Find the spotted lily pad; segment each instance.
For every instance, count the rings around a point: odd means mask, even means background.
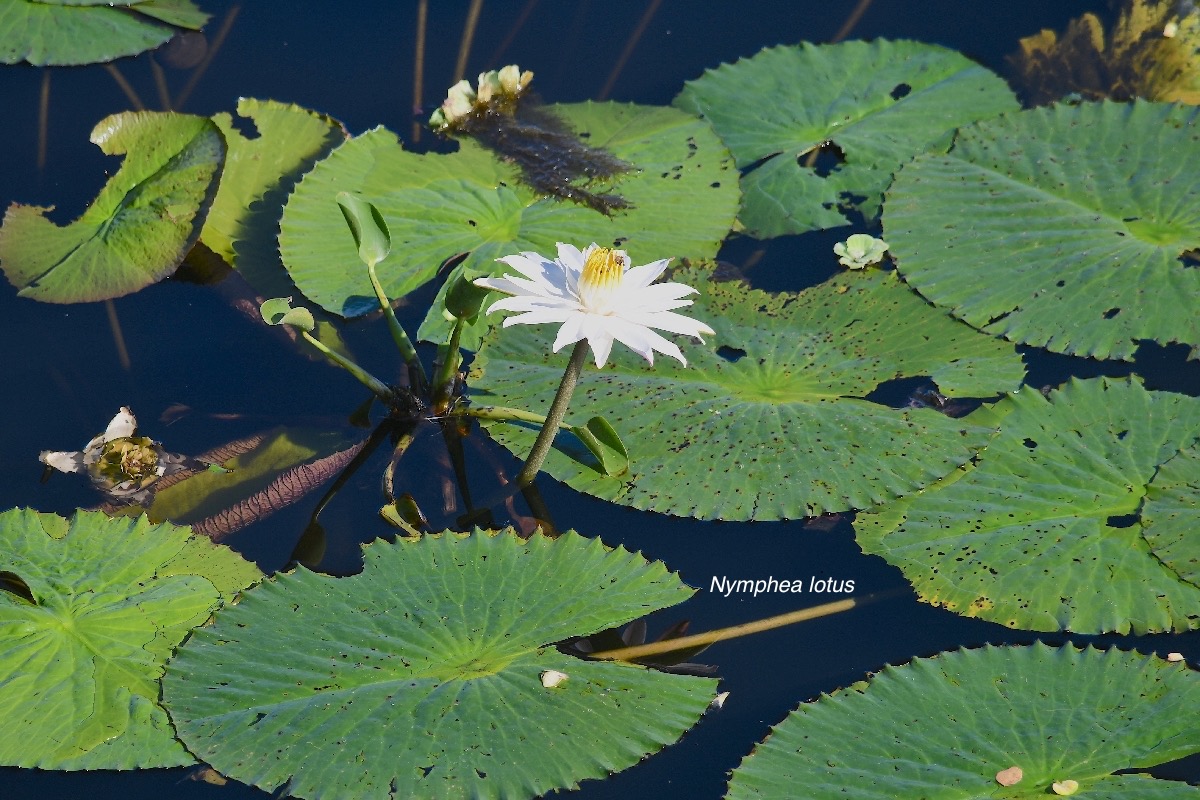
[[[1002,79],[955,51],[916,42],[878,40],[824,45],[808,44],[771,48],[736,63],[724,65],[687,84],[674,105],[709,119],[745,173],[743,177],[744,205],[739,219],[751,234],[763,238],[849,224],[848,213],[856,212],[870,218],[878,214],[882,192],[899,166],[921,151],[945,152],[954,127],[1017,109],[1017,102]],[[821,161],[809,165],[808,156],[819,149],[839,161],[831,171]]]
[[[51,209],[13,204],[7,210],[0,232],[0,267],[21,296],[54,303],[86,302],[117,297],[137,291],[173,273],[197,239],[216,190],[226,151],[221,131],[207,118],[175,113],[129,112],[106,117],[93,129],[90,140],[108,154],[127,154],[123,164],[80,218],[62,228],[43,215]]]
[[[1001,403],[1007,412],[996,435],[976,461],[936,487],[860,518],[854,524],[861,547],[899,566],[924,601],[1017,628],[1095,633],[1183,631],[1200,627],[1200,586],[1196,585],[1194,529],[1186,526],[1200,500],[1200,472],[1193,451],[1200,436],[1200,399],[1164,392],[1148,392],[1135,379],[1074,381],[1048,397],[1026,389]]]
[[[25,61],[38,66],[53,65],[76,65],[110,61],[158,47],[176,34],[178,28],[198,30],[209,18],[189,0],[8,0],[0,5],[0,63],[10,64]]]
[[[159,700],[159,680],[167,657],[194,626],[202,624],[222,602],[261,577],[257,569],[234,553],[170,524],[152,525],[143,518],[111,519],[99,512],[79,512],[69,520],[23,508],[0,513],[0,704],[6,711],[0,739],[0,764],[48,769],[124,769],[173,766],[195,761],[176,739]]]
[[[477,531],[470,536],[448,534],[366,546],[362,574],[336,579],[301,569],[265,582],[218,616],[214,625],[197,631],[173,659],[164,682],[164,701],[187,748],[224,774],[271,791],[286,784],[286,793],[299,798],[530,797],[623,769],[678,738],[699,717],[715,695],[715,680],[657,672],[627,663],[581,661],[558,651],[553,642],[606,629],[686,599],[692,591],[662,565],[569,532],[556,539]]]
[[[930,307],[900,283],[894,273],[875,270],[844,274],[800,294],[771,295],[733,283],[710,283],[706,269],[678,270],[672,279],[700,288],[700,295],[686,313],[717,331],[705,345],[680,339],[688,367],[663,358],[651,365],[617,344],[609,368],[585,371],[572,401],[568,421],[600,415],[610,422],[628,448],[629,473],[609,478],[580,444],[561,433],[544,469],[580,491],[639,508],[704,519],[777,520],[876,506],[930,484],[973,456],[994,429],[923,408],[891,408],[863,399],[880,384],[897,378],[929,376],[946,395],[986,397],[1017,388],[1023,378],[1022,362],[1011,347],[976,333]],[[538,410],[548,408],[567,357],[550,354],[552,328],[516,326],[489,333],[468,379],[472,403]],[[523,458],[529,453],[537,428],[505,422],[487,422],[488,433]]]
[[[1077,783],[1079,796],[1123,800],[1172,800],[1196,797],[1195,787],[1134,772],[1200,752],[1200,716],[1182,711],[1200,705],[1200,678],[1186,666],[1131,652],[1036,645],[1029,647],[992,647],[948,653],[885,669],[871,679],[800,706],[745,758],[733,774],[726,800],[791,797],[799,785],[811,800],[852,797],[867,800],[919,797],[934,800],[983,800],[987,798],[1044,798]]]
[[[962,129],[950,154],[920,156],[902,170],[888,194],[883,225],[895,260],[906,281],[932,302],[984,331],[1057,352],[1100,358],[1131,359],[1140,340],[1200,345],[1200,169],[1200,108],[1165,104],[1106,102],[1029,110]]]
[[[355,269],[359,257],[334,199],[339,190],[360,195],[380,209],[394,243],[389,257],[376,267],[387,296],[397,299],[430,280],[443,262],[460,254],[469,254],[459,269],[473,268],[497,275],[503,268],[495,258],[526,250],[553,252],[556,242],[615,244],[635,252],[645,261],[668,257],[712,257],[732,226],[738,203],[737,177],[727,152],[706,123],[675,109],[606,103],[550,107],[592,146],[605,148],[637,169],[613,180],[611,188],[633,206],[610,217],[575,203],[539,196],[521,182],[518,169],[468,140],[455,153],[418,155],[401,149],[393,133],[377,128],[341,146],[303,178],[283,215],[280,246],[284,263],[299,289],[309,299],[336,314],[355,317],[379,308],[364,267]],[[444,321],[437,301],[420,336],[438,339]],[[664,214],[663,209],[687,207],[687,214]]]

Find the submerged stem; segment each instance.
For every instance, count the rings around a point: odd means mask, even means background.
[[[301,335],[313,346],[333,361],[348,371],[386,404],[390,405],[395,399],[395,393],[391,388],[352,361],[337,353],[306,331],[300,330]]]
[[[528,459],[517,477],[516,482],[519,486],[526,486],[534,480],[551,448],[554,438],[565,417],[568,405],[582,370],[589,348],[587,340],[583,339],[576,343],[554,399]]]

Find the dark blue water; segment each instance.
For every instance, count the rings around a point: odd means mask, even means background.
[[[0,509],[23,505],[65,514],[96,501],[88,486],[61,475],[42,486],[39,450],[80,448],[124,404],[137,412],[144,431],[177,452],[194,453],[281,422],[341,425],[365,394],[343,371],[304,359],[229,306],[223,291],[169,280],[114,303],[130,353],[130,369],[120,366],[103,304],[53,306],[17,298],[9,285],[0,286],[0,317],[4,332],[3,446],[0,450]],[[1035,636],[923,606],[907,594],[836,617],[712,648],[699,659],[717,664],[730,699],[723,712],[705,718],[681,742],[611,780],[585,783],[581,797],[719,797],[731,768],[797,703],[856,681],[884,665],[963,646],[1033,641]],[[317,109],[343,121],[354,134],[381,123],[407,137],[413,121],[411,83],[416,2],[336,3],[246,3],[220,52],[182,111],[205,114],[232,110],[238,97],[273,98]],[[691,585],[707,590],[715,574],[749,578],[818,574],[856,581],[856,595],[905,589],[899,570],[859,552],[846,521],[827,531],[797,523],[703,523],[663,517],[602,503],[543,479],[541,488],[558,524],[663,560]],[[96,121],[130,106],[109,75],[98,67],[53,70],[47,166],[39,172],[35,162],[40,69],[0,67],[0,96],[8,113],[0,134],[0,200],[58,206],[58,221],[75,218],[117,166],[86,141]],[[610,99],[662,105],[705,69],[776,44],[828,40],[841,26],[854,3],[803,2],[707,3],[663,1],[612,87]],[[513,28],[526,3],[485,3],[467,74],[515,62],[537,73],[535,87],[550,102],[598,98],[645,7],[643,2],[539,2],[519,30]],[[850,36],[910,38],[954,47],[999,72],[1016,40],[1104,3],[981,2],[876,0]],[[249,798],[267,795],[235,784],[220,788],[185,780],[183,771],[77,775],[1,769],[0,790],[4,797]],[[321,519],[331,538],[324,568],[341,573],[356,569],[358,543],[391,534],[375,513],[382,499],[377,484],[387,456],[382,453],[357,474]],[[790,594],[724,598],[703,590],[693,600],[656,618],[659,627],[686,616],[698,630],[731,625],[797,607]],[[468,3],[432,2],[430,11],[425,105],[436,106],[450,83]],[[268,571],[284,566],[316,500],[316,495],[229,540]],[[765,289],[798,288],[782,267],[810,248],[825,253],[841,232],[773,241],[751,277]],[[1150,348],[1137,365],[1150,387],[1200,393],[1200,374],[1179,349]],[[395,373],[396,359],[387,332],[377,321],[348,324],[346,336],[362,363],[385,378]],[[1033,385],[1058,382],[1068,375],[1121,374],[1130,367],[1031,354],[1027,357]],[[1074,641],[1181,653],[1200,661],[1200,634],[1165,637],[1074,637]],[[151,107],[158,107],[146,57],[118,65]],[[438,489],[419,466],[403,475],[419,497],[436,497]],[[1163,776],[1200,779],[1200,763],[1196,759],[1154,771]],[[740,264],[759,244],[742,240],[729,243],[722,256]],[[203,0],[214,32],[235,4]],[[193,410],[171,426],[157,420],[174,403]],[[436,449],[431,438],[410,454],[410,464]],[[166,71],[177,91],[188,74]],[[511,468],[516,462],[497,449],[497,457]]]

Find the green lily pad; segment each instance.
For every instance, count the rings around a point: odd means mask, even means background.
[[[1142,516],[1145,526],[1144,535],[1156,557],[1181,578],[1200,588],[1200,509],[1200,447],[1193,446],[1182,450],[1163,464],[1148,485]]]
[[[1001,403],[1009,408],[998,433],[975,462],[938,486],[855,521],[860,547],[899,567],[924,601],[1021,629],[1135,633],[1190,630],[1200,627],[1200,587],[1193,583],[1195,546],[1181,539],[1187,516],[1171,519],[1172,509],[1195,508],[1200,501],[1198,464],[1191,455],[1177,456],[1183,448],[1194,448],[1200,433],[1200,399],[1164,392],[1148,392],[1135,380],[1097,379],[1070,383],[1047,398],[1027,388]]]
[[[544,467],[549,474],[580,491],[637,508],[705,519],[792,519],[879,505],[932,483],[972,457],[995,429],[923,408],[894,409],[862,399],[884,381],[928,375],[946,395],[986,397],[1017,388],[1024,369],[1012,347],[980,335],[935,310],[901,284],[894,273],[875,270],[842,274],[802,293],[772,295],[732,283],[710,283],[706,269],[676,270],[673,279],[700,288],[700,296],[684,313],[710,325],[717,333],[704,344],[679,340],[689,366],[662,358],[652,366],[617,344],[610,367],[598,372],[585,370],[571,404],[568,421],[602,415],[615,428],[628,449],[629,472],[609,478],[582,445],[561,434]],[[521,325],[489,333],[468,379],[472,403],[540,411],[550,406],[566,356],[549,354],[554,329]],[[531,449],[536,427],[489,420],[487,432],[523,459]]]
[[[342,125],[332,118],[294,105],[243,98],[237,102],[238,117],[252,121],[258,135],[253,138],[244,137],[234,126],[231,114],[215,114],[213,120],[224,136],[229,150],[219,189],[200,236],[203,243],[242,273],[261,295],[271,297],[292,294],[294,289],[280,262],[277,243],[279,224],[287,198],[300,178],[349,136]]]
[[[197,631],[173,659],[164,682],[164,701],[187,748],[224,774],[270,791],[285,784],[289,795],[302,798],[529,797],[622,769],[675,740],[695,722],[715,696],[715,680],[661,673],[626,663],[584,661],[560,653],[552,643],[619,625],[686,598],[693,592],[660,563],[568,533],[556,539],[476,532],[468,536],[448,534],[366,546],[362,574],[336,579],[301,569],[267,581],[217,617],[215,625]],[[548,688],[550,671],[565,674],[567,680]]]
[[[399,298],[430,280],[445,260],[469,252],[459,270],[470,268],[496,274],[504,268],[493,260],[522,250],[553,252],[556,242],[618,244],[642,263],[665,257],[712,257],[731,228],[738,205],[737,177],[727,153],[707,124],[675,109],[608,103],[589,103],[550,107],[592,146],[603,147],[637,169],[616,179],[611,188],[634,206],[609,217],[583,206],[539,196],[520,181],[518,170],[468,140],[455,153],[418,155],[402,149],[391,131],[376,129],[345,143],[306,175],[287,204],[281,227],[280,248],[285,265],[304,296],[333,313],[352,317],[377,310],[378,303],[334,199],[339,190],[358,194],[379,208],[392,236],[392,254],[378,265],[378,275],[388,297]],[[421,338],[438,339],[444,323],[439,300],[421,331]],[[684,207],[687,214],[664,214],[663,210]]]
[[[919,797],[934,800],[1053,797],[1053,783],[1078,782],[1080,797],[1114,800],[1172,800],[1197,797],[1197,789],[1181,782],[1157,780],[1145,774],[1115,774],[1165,763],[1200,751],[1200,716],[1180,709],[1195,709],[1200,703],[1200,679],[1186,666],[1131,652],[1049,647],[1040,643],[1029,647],[992,647],[960,651],[884,669],[873,678],[800,706],[745,758],[733,774],[726,800],[793,797],[798,786],[812,800],[852,797],[862,800]],[[1015,766],[1023,773],[1017,783],[1002,789],[996,775]]]
[[[207,118],[175,113],[129,112],[106,117],[93,129],[90,140],[108,154],[127,154],[123,164],[80,218],[62,228],[43,215],[51,209],[14,204],[9,207],[0,230],[0,267],[21,296],[46,302],[69,303],[108,299],[135,292],[173,273],[197,239],[216,188],[226,151],[220,130]]]
[[[79,512],[69,520],[23,508],[0,513],[0,704],[5,710],[5,724],[0,735],[0,765],[70,770],[163,767],[193,763],[193,757],[178,743],[159,700],[159,680],[167,657],[192,628],[203,623],[221,603],[261,577],[257,569],[232,552],[171,524],[152,525],[143,518],[111,519],[99,512]]]
[[[803,44],[767,49],[750,58],[724,65],[687,84],[674,104],[708,119],[733,154],[740,169],[750,169],[741,179],[745,197],[740,220],[751,235],[764,238],[849,224],[848,211],[872,218],[878,214],[882,194],[895,171],[916,153],[946,151],[954,127],[1019,108],[1004,80],[958,53],[941,47],[906,41],[877,40],[826,45]],[[820,148],[837,152],[840,163],[825,175],[823,164],[808,166],[806,155]]]
[[[1200,108],[1139,102],[1129,105],[1108,102],[1029,110],[960,130],[950,154],[920,156],[902,170],[888,194],[884,217],[886,235],[901,274],[926,298],[983,331],[1064,354],[1130,360],[1140,339],[1200,346],[1200,264],[1195,253],[1200,247],[1200,151]]]
[[[209,18],[188,0],[9,0],[0,5],[0,63],[12,64],[24,61],[38,66],[55,65],[76,65],[110,61],[158,47],[177,33],[177,28],[199,30]]]

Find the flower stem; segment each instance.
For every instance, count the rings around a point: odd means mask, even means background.
[[[868,596],[861,599],[845,599],[742,624],[688,636],[680,637],[644,644],[591,653],[588,658],[630,661],[687,649],[703,648],[717,642],[777,628],[792,624],[835,614],[901,594],[898,590]]]
[[[534,480],[551,448],[554,438],[565,417],[568,405],[577,383],[589,349],[587,340],[583,339],[576,343],[556,394],[529,457],[516,479],[518,486],[526,486]]]
[[[394,398],[394,391],[388,386],[355,363],[332,350],[306,331],[300,330],[301,335],[312,345],[330,359],[349,372],[385,403],[390,405]]]
[[[368,274],[378,301],[386,317],[391,334],[401,354],[409,368],[410,374],[414,388],[419,395],[424,395],[428,387],[428,378],[414,346],[396,317],[390,301],[385,294],[381,284],[377,277],[374,265],[367,264]]]

